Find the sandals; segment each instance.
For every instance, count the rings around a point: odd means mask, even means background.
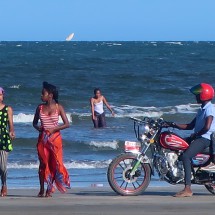
[[[7,186],[2,186],[1,193],[1,197],[3,197],[7,196]]]
[[[52,192],[53,194],[55,190],[53,186],[51,189],[48,189],[47,187],[46,194],[44,194],[44,188],[41,188],[40,191],[37,196],[40,198],[46,197],[47,198],[53,197],[52,196]]]
[[[46,191],[46,193],[45,197],[47,198],[51,198],[52,196],[51,192],[50,191]]]
[[[40,191],[37,196],[37,197],[41,198],[44,197],[44,191]]]

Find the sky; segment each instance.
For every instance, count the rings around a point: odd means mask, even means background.
[[[191,41],[215,41],[215,0],[0,0],[0,41],[64,41],[69,34],[75,32],[74,40],[79,41]]]

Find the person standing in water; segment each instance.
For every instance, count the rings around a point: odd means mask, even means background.
[[[13,147],[11,142],[15,137],[13,121],[13,111],[11,107],[4,104],[4,93],[5,93],[4,89],[0,87],[0,171],[2,186],[1,193],[1,197],[7,196],[7,182],[6,184],[7,176],[7,165],[8,153],[13,150]],[[8,126],[9,128],[9,133],[8,130]]]
[[[48,183],[47,184],[46,197],[51,197],[54,190],[54,181],[57,188],[60,192],[65,193],[66,191],[66,187],[70,188],[70,181],[68,172],[65,167],[63,163],[63,158],[62,139],[60,131],[69,127],[69,122],[65,112],[63,106],[58,103],[58,92],[57,87],[46,82],[44,82],[42,92],[41,99],[44,103],[39,105],[36,110],[34,118],[33,123],[34,128],[39,131],[39,135],[37,147],[38,155],[40,163],[39,168],[40,191],[39,192],[38,197],[44,197],[44,182]],[[59,116],[63,119],[63,124],[59,126]],[[39,119],[42,125],[38,124]]]
[[[94,98],[93,96],[90,100],[92,116],[92,120],[94,125],[94,128],[102,128],[106,127],[106,122],[105,118],[104,105],[105,103],[106,106],[110,111],[113,117],[115,115],[114,112],[108,103],[105,97],[101,94],[101,90],[99,88],[95,88],[94,91]]]

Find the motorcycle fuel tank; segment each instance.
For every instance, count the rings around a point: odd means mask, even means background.
[[[189,145],[185,140],[173,133],[167,132],[163,132],[162,134],[161,132],[160,138],[160,142],[162,146],[162,147],[173,150],[186,150],[189,146]]]

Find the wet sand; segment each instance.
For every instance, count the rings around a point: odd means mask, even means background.
[[[176,198],[172,197],[173,194],[181,189],[181,186],[171,186],[169,187],[154,187],[148,188],[146,192],[141,196],[127,197],[117,196],[110,188],[72,188],[68,193],[63,195],[59,193],[54,194],[52,198],[39,198],[35,197],[37,194],[37,190],[29,189],[9,190],[9,195],[5,198],[0,198],[0,215],[44,215],[48,214],[53,215],[106,215],[113,215],[124,214],[122,215],[148,214],[152,215],[157,214],[161,215],[186,214],[192,215],[205,214],[210,215],[215,214],[215,197],[211,194],[202,186],[197,186],[193,188],[195,193],[193,197],[189,198]]]

